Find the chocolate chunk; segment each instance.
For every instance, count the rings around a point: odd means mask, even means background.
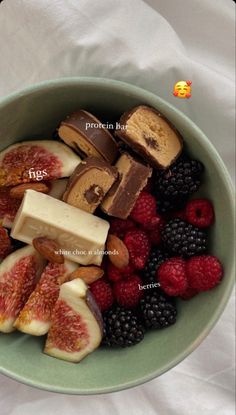
[[[69,204],[88,212],[93,213],[115,181],[118,176],[118,172],[116,168],[110,165],[105,161],[95,157],[89,157],[79,164],[70,178],[65,192],[62,199]]]
[[[104,197],[104,193],[102,188],[96,185],[92,185],[90,188],[85,191],[84,196],[88,203],[91,204],[96,204]]]
[[[171,123],[161,114],[153,108],[141,105],[123,114],[120,120],[120,124],[124,128],[116,130],[116,135],[127,144],[136,152],[140,155],[150,164],[154,167],[161,169],[164,169],[170,166],[176,159],[182,151],[182,138],[179,133]]]
[[[81,155],[98,157],[105,160],[110,163],[113,163],[118,154],[118,147],[114,138],[111,134],[102,124],[97,118],[88,112],[83,110],[79,110],[68,117],[61,124],[59,128],[58,133],[61,139],[78,153]]]
[[[123,153],[117,162],[115,166],[118,170],[119,174],[119,179],[113,185],[110,190],[105,197],[101,205],[102,210],[109,215],[117,217],[122,219],[126,219],[130,213],[140,193],[145,186],[149,177],[150,177],[152,173],[152,169],[136,160],[127,153]]]

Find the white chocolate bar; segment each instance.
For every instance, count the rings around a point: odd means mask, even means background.
[[[31,244],[33,239],[37,237],[43,236],[56,240],[62,251],[62,253],[66,258],[78,263],[85,265],[91,264],[100,265],[102,261],[103,254],[99,251],[104,251],[109,226],[108,222],[100,218],[45,194],[31,190],[27,190],[25,194],[12,226],[11,236],[16,239]]]

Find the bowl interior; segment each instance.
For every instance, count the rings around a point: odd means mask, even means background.
[[[232,289],[233,281],[234,236],[233,231],[233,208],[230,184],[227,173],[222,162],[216,152],[201,132],[190,120],[157,97],[141,89],[113,81],[85,79],[77,80],[73,79],[47,83],[11,97],[0,103],[0,149],[22,139],[49,138],[59,122],[71,112],[79,108],[87,109],[98,116],[104,122],[115,122],[125,110],[139,104],[147,104],[157,108],[170,119],[182,134],[190,153],[201,160],[206,165],[205,182],[199,194],[210,198],[214,203],[216,215],[216,222],[210,234],[210,251],[219,257],[224,264],[225,276],[221,284],[210,292],[199,295],[188,302],[178,301],[179,318],[175,325],[165,330],[149,332],[145,337],[144,341],[132,348],[112,350],[100,348],[77,365],[58,360],[42,354],[44,339],[26,335],[16,332],[9,335],[0,334],[0,365],[2,373],[28,384],[48,390],[74,394],[101,393],[118,390],[139,384],[161,374],[179,362],[198,346],[211,329],[223,310]]]

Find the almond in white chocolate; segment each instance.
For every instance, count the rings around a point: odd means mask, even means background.
[[[31,190],[26,190],[22,203],[18,211],[13,224],[11,235],[13,238],[31,244],[35,238],[42,237],[53,239],[60,247],[60,252],[65,258],[84,265],[92,264],[97,265],[101,264],[109,227],[109,223],[106,221],[82,210],[69,205],[48,195]]]
[[[121,116],[120,123],[124,128],[116,130],[116,135],[122,140],[126,142],[131,148],[145,159],[149,163],[155,167],[158,168],[164,169],[168,167],[174,162],[181,152],[182,148],[182,138],[178,132],[165,117],[153,108],[142,105],[137,107],[136,107]]]

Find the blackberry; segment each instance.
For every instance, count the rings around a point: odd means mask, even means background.
[[[155,290],[151,290],[150,293],[146,293],[140,302],[140,316],[146,329],[160,329],[168,327],[176,322],[177,311],[174,300],[166,295],[159,288]]]
[[[141,277],[142,276],[144,282],[148,284],[157,282],[156,276],[156,272],[158,268],[161,264],[163,262],[167,259],[169,258],[169,254],[161,249],[157,248],[152,249],[145,267],[142,271]]]
[[[103,344],[111,347],[118,346],[123,347],[127,347],[132,346],[140,342],[144,337],[144,329],[142,325],[134,311],[118,306],[113,306],[112,308],[103,313],[104,333],[103,340]]]
[[[160,198],[165,200],[179,203],[183,198],[185,199],[199,189],[201,182],[200,177],[203,172],[204,168],[203,164],[197,160],[193,160],[184,155],[180,158],[167,169],[163,171],[159,171],[156,176],[155,181],[155,186],[154,186],[157,199]]]
[[[162,231],[162,240],[164,245],[167,250],[173,254],[188,257],[201,254],[206,251],[206,244],[207,240],[205,232],[179,218],[176,218],[169,221],[165,226]]]

